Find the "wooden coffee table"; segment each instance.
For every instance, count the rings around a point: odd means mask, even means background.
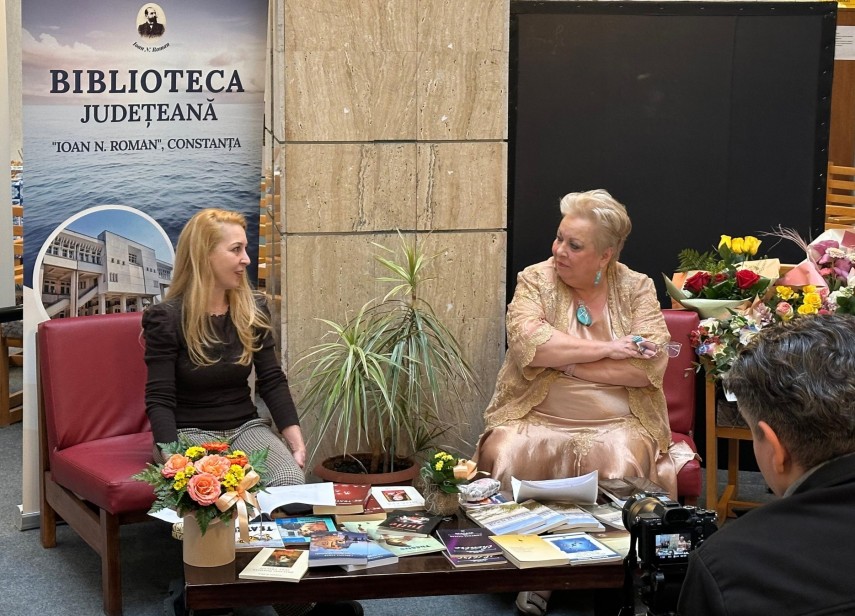
[[[186,608],[196,610],[281,603],[303,603],[324,601],[373,599],[424,596],[513,592],[536,589],[574,590],[583,589],[608,589],[603,593],[597,593],[597,614],[616,613],[624,580],[623,563],[603,565],[550,567],[519,569],[510,564],[494,566],[455,569],[440,552],[426,555],[403,557],[394,565],[349,572],[337,567],[312,568],[299,583],[240,580],[238,574],[257,552],[238,552],[236,561],[226,566],[206,568],[184,565]],[[469,528],[474,524],[461,513],[441,525],[447,528]]]

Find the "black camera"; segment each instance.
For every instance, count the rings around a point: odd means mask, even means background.
[[[636,573],[636,585],[642,600],[649,609],[648,614],[655,616],[675,613],[678,596],[684,579],[689,555],[707,539],[717,528],[715,512],[682,505],[666,497],[639,493],[628,498],[623,507],[623,523],[631,535],[630,557],[637,555],[640,566]]]

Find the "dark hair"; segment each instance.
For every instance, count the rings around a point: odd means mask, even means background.
[[[763,328],[740,354],[723,380],[724,386],[737,397],[739,410],[752,427],[762,420],[771,426],[797,463],[806,469],[833,458],[855,451],[855,316],[837,314],[798,317],[788,323]]]

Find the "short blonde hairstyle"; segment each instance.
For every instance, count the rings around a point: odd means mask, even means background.
[[[212,365],[220,359],[212,355],[213,348],[221,343],[211,325],[207,310],[210,291],[214,284],[214,277],[209,258],[211,253],[223,237],[222,229],[224,224],[235,224],[246,230],[245,216],[237,212],[213,208],[198,211],[188,222],[180,234],[176,250],[173,278],[167,293],[167,300],[180,299],[182,303],[182,327],[190,357],[196,365]],[[260,350],[258,333],[270,329],[270,321],[260,308],[245,274],[239,287],[226,292],[229,305],[229,314],[243,346],[243,352],[237,362],[242,365],[250,365],[253,352]]]
[[[631,231],[632,225],[624,205],[617,201],[605,189],[595,189],[590,191],[570,193],[564,196],[560,202],[560,209],[562,216],[568,216],[588,220],[595,224],[596,231],[594,241],[598,250],[602,252],[609,248],[613,248],[612,262],[617,261],[627,238]]]

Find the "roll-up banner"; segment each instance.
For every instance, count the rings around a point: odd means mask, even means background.
[[[213,206],[241,211],[247,216],[252,280],[256,273],[268,0],[160,0],[155,4],[131,0],[28,0],[22,4],[24,164],[25,459],[25,467],[23,516],[38,509],[34,333],[42,320],[139,310],[161,300],[171,278],[174,246],[183,224],[199,209]]]

